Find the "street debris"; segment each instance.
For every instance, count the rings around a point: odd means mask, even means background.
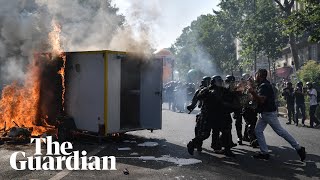
[[[29,129],[25,128],[16,127],[12,127],[9,132],[8,135],[8,137],[26,137],[26,138],[31,136],[31,133]]]
[[[123,171],[124,175],[129,175],[129,172],[127,168],[126,167]]]
[[[132,149],[129,147],[125,147],[121,148],[118,148],[119,151],[130,151]]]
[[[154,147],[160,145],[156,142],[143,142],[145,143],[138,144],[138,146],[143,147]]]

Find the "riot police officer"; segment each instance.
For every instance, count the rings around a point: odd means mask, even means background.
[[[234,120],[235,118],[235,125],[238,139],[237,140],[239,145],[242,145],[242,137],[243,139],[242,132],[242,115],[241,108],[240,108],[236,110],[235,111],[233,115]],[[238,99],[241,94],[240,93],[240,92],[234,90],[235,82],[235,77],[231,75],[227,75],[225,81],[228,86],[227,88],[232,92],[233,92]]]
[[[211,84],[212,88],[216,90],[219,98],[221,98],[221,102],[220,107],[222,108],[221,112],[217,113],[215,117],[214,119],[213,117],[212,130],[212,148],[217,152],[223,152],[226,156],[233,157],[234,155],[231,150],[233,146],[231,131],[232,127],[232,120],[231,115],[230,113],[235,111],[239,109],[239,104],[240,104],[237,100],[237,98],[233,92],[223,86],[223,81],[221,77],[222,76],[213,76],[211,82]],[[229,77],[229,80],[234,81],[235,81],[235,77]],[[220,147],[224,147],[224,151],[218,151],[222,148]],[[221,136],[218,135],[221,133]],[[232,83],[231,86],[233,86]]]
[[[247,100],[244,102],[247,102],[243,105],[242,110],[242,115],[245,122],[246,123],[245,130],[243,138],[244,141],[248,141],[252,147],[256,148],[258,145],[257,139],[254,131],[257,121],[257,114],[258,116],[257,108],[257,104],[254,99],[249,96],[245,95]],[[242,79],[253,86],[254,83],[252,79],[248,78],[246,76]]]
[[[288,122],[285,124],[291,124],[292,120],[295,122],[295,117],[294,119],[295,114],[294,105],[295,105],[294,88],[291,86],[293,86],[291,82],[287,82],[286,86],[283,90],[282,97],[283,95],[285,99],[287,104],[288,116]]]
[[[199,97],[199,94],[203,89],[208,87],[210,83],[211,78],[207,76],[204,76],[202,79],[201,84],[199,88],[195,93],[192,99],[191,104],[187,106],[187,108],[190,114],[193,111],[198,103],[198,108],[202,108],[203,102]],[[195,134],[196,137],[200,131],[198,130],[201,125],[201,113],[199,113],[198,115],[197,113],[196,119]],[[197,147],[197,151],[201,152],[202,150],[202,143],[198,143]]]
[[[187,106],[187,108],[191,113],[194,110],[198,102],[199,102],[198,107],[201,108],[202,104],[201,100],[200,102],[198,96],[198,95],[202,89],[203,89],[209,86],[211,78],[207,76],[204,76],[201,82],[201,84],[199,88],[200,89],[197,89],[192,99],[191,104]]]
[[[202,101],[202,104],[200,114],[198,115],[197,128],[196,127],[197,132],[195,134],[195,138],[190,141],[187,146],[188,150],[188,152],[193,156],[194,148],[197,147],[201,146],[203,141],[209,137],[212,128],[212,124],[214,119],[221,119],[218,117],[222,117],[222,113],[223,107],[221,106],[222,102],[221,92],[211,84],[209,87],[204,88],[199,92],[197,97],[199,101]]]

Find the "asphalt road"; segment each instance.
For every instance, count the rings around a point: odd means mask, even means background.
[[[269,161],[254,160],[251,156],[259,149],[253,149],[247,145],[239,146],[232,148],[236,155],[236,158],[228,158],[223,155],[214,154],[210,146],[211,139],[206,140],[203,145],[204,151],[200,154],[196,152],[194,156],[189,155],[186,148],[186,143],[194,137],[193,131],[195,123],[195,114],[177,113],[164,109],[162,114],[163,118],[163,128],[152,133],[149,131],[140,131],[128,133],[124,136],[115,140],[100,143],[88,142],[74,142],[74,150],[86,150],[90,155],[103,156],[116,156],[116,166],[117,170],[111,171],[32,171],[28,170],[20,171],[16,171],[11,168],[9,163],[9,159],[12,153],[16,151],[24,151],[29,155],[34,154],[34,144],[20,145],[0,145],[0,179],[81,179],[272,179],[319,179],[320,175],[320,130],[294,126],[285,124],[286,120],[282,118],[279,119],[283,125],[297,140],[301,145],[306,147],[307,154],[307,158],[305,162],[300,162],[299,157],[286,141],[276,135],[269,126],[264,133],[270,149],[271,157]],[[236,141],[235,129],[233,127],[233,139]]]

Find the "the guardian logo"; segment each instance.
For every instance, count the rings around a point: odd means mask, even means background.
[[[22,151],[19,151],[12,154],[10,158],[10,164],[13,169],[18,170],[27,170],[25,169],[34,170],[63,170],[63,164],[69,170],[116,170],[116,158],[113,156],[106,156],[102,157],[94,156],[87,157],[87,152],[82,150],[80,158],[80,151],[72,151],[74,146],[69,142],[63,142],[60,146],[59,142],[52,142],[52,138],[53,137],[49,136],[45,138],[31,138],[31,143],[35,142],[35,152],[34,156],[27,157],[27,160],[17,160],[17,157],[19,154],[26,158],[26,153]],[[41,151],[41,142],[45,142],[48,149],[44,157]],[[52,147],[53,147],[54,145],[54,151]],[[110,163],[110,168],[108,167]],[[66,151],[69,150],[69,152]]]

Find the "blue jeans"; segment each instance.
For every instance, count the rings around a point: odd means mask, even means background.
[[[261,152],[265,154],[268,154],[268,147],[265,140],[264,131],[267,125],[269,124],[274,131],[280,136],[286,140],[291,146],[297,150],[301,148],[300,147],[297,141],[282,127],[278,119],[277,114],[276,112],[264,112],[260,114],[256,125],[255,131],[256,135],[260,148]]]

